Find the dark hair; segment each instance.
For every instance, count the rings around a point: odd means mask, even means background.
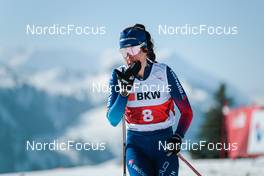
[[[141,30],[145,31],[146,35],[147,51],[147,55],[148,59],[152,61],[152,62],[156,62],[156,56],[154,52],[154,46],[153,41],[149,32],[147,31],[146,30],[144,25],[140,24],[135,24],[133,27],[138,29]]]

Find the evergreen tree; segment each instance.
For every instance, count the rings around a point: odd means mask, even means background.
[[[207,147],[203,147],[202,150],[193,150],[192,149],[191,154],[193,158],[216,158],[225,157],[227,156],[225,151],[220,151],[215,149],[213,150],[209,150],[207,146],[208,146],[208,143],[225,143],[226,141],[225,128],[223,128],[224,122],[223,107],[226,105],[227,101],[230,105],[232,99],[227,97],[226,94],[226,88],[225,84],[221,84],[218,90],[215,92],[214,97],[214,104],[205,114],[205,121],[201,127],[200,131],[198,135],[198,139],[201,140],[206,141],[205,146]]]

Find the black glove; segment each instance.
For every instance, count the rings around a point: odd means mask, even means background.
[[[178,134],[174,134],[167,142],[167,156],[171,156],[172,154],[176,154],[176,155],[180,152],[181,148],[182,140],[181,136]]]
[[[122,69],[122,71],[120,71],[117,69],[115,69],[115,72],[117,76],[118,82],[119,80],[120,94],[123,96],[128,96],[130,91],[131,91],[135,77],[140,70],[141,69],[141,65],[140,61],[136,61],[129,67],[125,70],[126,69]]]

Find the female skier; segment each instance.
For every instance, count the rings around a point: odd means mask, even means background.
[[[126,163],[130,176],[156,176],[160,175],[173,176],[177,176],[179,167],[177,154],[180,150],[182,140],[192,120],[192,110],[185,92],[176,75],[168,65],[156,62],[156,57],[153,48],[153,44],[150,33],[145,30],[145,25],[137,24],[122,30],[120,37],[120,51],[124,59],[126,64],[118,68],[113,70],[110,82],[110,94],[108,98],[107,111],[107,118],[113,126],[117,126],[124,114],[127,129],[126,150]],[[176,122],[174,107],[175,103],[181,114],[175,133],[171,128]]]

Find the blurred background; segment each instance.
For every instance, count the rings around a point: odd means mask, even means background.
[[[233,129],[226,124],[225,117],[233,110],[241,112],[261,109],[264,104],[263,57],[264,45],[263,22],[263,8],[264,4],[261,0],[247,1],[230,1],[226,0],[213,2],[208,0],[196,1],[140,1],[136,0],[127,2],[121,1],[86,1],[82,0],[70,1],[39,1],[27,0],[23,1],[5,0],[0,0],[0,172],[15,175],[73,175],[78,176],[85,175],[117,175],[122,173],[121,160],[122,149],[121,142],[122,137],[120,125],[116,128],[111,127],[105,116],[107,96],[107,92],[94,92],[92,88],[93,83],[107,84],[111,74],[111,70],[118,65],[123,64],[123,60],[119,52],[119,34],[125,27],[140,23],[144,24],[153,37],[158,62],[166,63],[175,71],[188,95],[194,111],[194,117],[193,122],[187,134],[186,139],[197,141],[204,139],[215,142],[220,141],[230,141],[229,135]],[[259,156],[263,155],[264,151],[259,149],[257,153],[247,153],[246,149],[241,154],[231,155],[226,152],[185,152],[186,157],[205,175],[264,175],[263,166],[264,160]],[[106,142],[106,150],[102,151],[27,151],[25,142],[34,140],[44,142],[51,142],[55,140],[65,141],[69,139],[82,142]],[[203,25],[212,26],[237,27],[237,34],[219,35],[210,35],[204,32],[200,35],[166,34],[159,31],[159,26],[166,26],[174,27],[187,25],[196,26]],[[72,33],[68,35],[31,34],[27,32],[27,25],[34,26],[66,26],[70,24],[77,26],[89,26],[94,34],[80,35]],[[264,135],[263,110],[258,124],[259,136]],[[180,175],[190,175],[194,174],[181,162]],[[247,133],[245,140],[249,138],[248,128],[242,127]],[[228,106],[228,112],[223,113],[222,109]],[[261,136],[258,145],[264,146]]]

